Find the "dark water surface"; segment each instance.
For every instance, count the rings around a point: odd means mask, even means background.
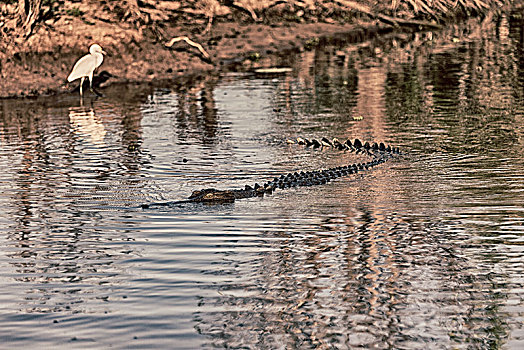
[[[0,120],[0,348],[183,348],[378,348],[415,349],[524,348],[524,84],[523,23],[504,16],[492,22],[464,24],[440,33],[402,34],[345,47],[326,46],[274,63],[293,67],[293,72],[277,76],[231,73],[172,88],[110,87],[102,99],[86,98],[82,107],[76,95],[25,101],[1,101]],[[309,150],[284,142],[296,136],[374,139],[400,146],[407,154],[361,175],[343,178],[324,185],[283,190],[269,196],[216,206],[195,205],[138,210],[140,203],[181,199],[200,187],[235,188],[264,181],[287,171],[334,167],[351,161],[352,155],[326,150]]]

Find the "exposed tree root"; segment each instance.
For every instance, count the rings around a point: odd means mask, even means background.
[[[336,3],[345,8],[351,10],[357,11],[365,14],[373,18],[375,18],[387,24],[392,25],[395,27],[406,26],[411,26],[432,28],[439,29],[442,27],[438,24],[432,22],[417,20],[412,20],[395,17],[388,16],[381,13],[374,12],[371,8],[355,1],[345,0],[335,0]]]
[[[29,37],[32,33],[35,25],[39,19],[41,10],[42,0],[33,0],[31,1],[19,0],[18,4],[18,9],[19,19],[21,23],[21,29],[23,37]]]
[[[232,0],[228,0],[224,2],[226,6],[234,8],[246,13],[249,14],[252,19],[256,22],[260,21],[259,17],[257,15],[252,7],[248,4],[244,5],[239,1]]]

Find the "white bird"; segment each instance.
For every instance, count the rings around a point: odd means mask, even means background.
[[[90,82],[90,90],[94,92],[92,86],[93,74],[94,70],[102,64],[103,60],[103,54],[106,54],[98,44],[91,45],[89,50],[90,54],[84,56],[77,61],[67,79],[70,83],[71,82],[81,77],[80,86],[80,95],[82,96],[83,92],[82,87],[84,81],[87,76]]]

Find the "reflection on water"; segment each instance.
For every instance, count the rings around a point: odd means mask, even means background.
[[[69,110],[69,118],[72,130],[80,137],[82,137],[88,140],[94,144],[101,144],[104,142],[104,138],[106,134],[106,131],[102,122],[98,118],[92,108],[88,110],[84,108],[71,107]]]
[[[299,56],[292,74],[265,77],[234,73],[158,88],[119,86],[108,89],[104,99],[86,98],[80,107],[77,95],[30,101],[3,101],[0,113],[0,303],[1,315],[0,339],[11,346],[74,348],[407,348],[520,348],[524,346],[523,255],[524,214],[523,146],[524,79],[523,24],[514,17],[503,17],[452,27],[441,33],[394,34],[351,46],[328,46]],[[178,199],[201,187],[233,188],[264,181],[284,172],[332,167],[353,161],[354,155],[324,150],[306,150],[285,144],[285,139],[295,137],[348,136],[389,142],[402,147],[407,155],[361,176],[346,178],[321,186],[283,190],[264,198],[253,198],[222,206],[191,205],[142,211],[138,205],[149,201]]]

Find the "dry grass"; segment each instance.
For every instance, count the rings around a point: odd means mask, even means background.
[[[487,12],[488,10],[506,5],[510,1],[506,0],[421,0],[392,0],[390,9],[394,12],[400,13],[404,15],[410,15],[415,17],[419,16],[429,17],[440,20],[445,18],[470,16],[475,15],[481,15]]]
[[[89,0],[81,2],[62,0],[30,0],[26,3],[39,7],[39,14],[23,15],[16,0],[6,0],[0,6],[0,37],[6,43],[18,37],[22,41],[33,33],[33,27],[45,24],[51,25],[59,18],[79,17],[86,22],[90,22],[92,18],[97,18],[107,23],[127,23],[133,25],[141,32],[146,28],[153,32],[158,39],[163,39],[161,28],[164,24],[186,27],[193,32],[207,33],[211,31],[215,21],[244,22],[264,22],[270,24],[290,22],[303,22],[350,23],[363,19],[378,19],[386,23],[396,25],[405,23],[398,20],[422,20],[428,23],[441,23],[454,18],[482,15],[494,8],[500,8],[508,4],[511,0],[325,0],[184,0],[178,1],[156,0],[115,0],[107,2],[101,2],[97,0]]]

